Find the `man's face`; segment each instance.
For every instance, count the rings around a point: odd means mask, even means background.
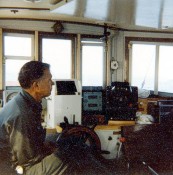
[[[49,69],[46,69],[44,72],[44,74],[42,78],[38,81],[38,91],[39,95],[43,98],[49,96],[51,93],[53,83],[54,84],[52,80],[52,76]]]

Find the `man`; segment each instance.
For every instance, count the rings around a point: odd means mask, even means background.
[[[13,166],[19,174],[34,175],[50,175],[63,174],[67,168],[67,163],[59,158],[54,154],[54,150],[50,145],[45,142],[45,137],[46,133],[41,124],[41,113],[42,109],[41,102],[42,98],[46,97],[50,95],[53,83],[51,78],[52,78],[49,68],[49,64],[44,63],[36,61],[30,61],[24,65],[21,69],[19,73],[18,79],[20,84],[22,88],[22,91],[4,106],[0,113],[0,124],[1,140],[8,140],[11,150],[12,158],[12,162]]]
[[[67,143],[61,147],[57,148],[48,143],[46,143],[45,139],[46,133],[41,124],[41,114],[42,108],[41,104],[42,98],[49,96],[51,93],[53,83],[51,78],[52,78],[48,64],[36,61],[31,61],[23,65],[19,73],[18,79],[22,89],[22,91],[4,106],[0,113],[0,141],[8,141],[10,146],[12,157],[12,162],[13,166],[18,173],[18,174],[35,175],[60,175],[62,174],[71,175],[73,174],[78,175],[110,174],[100,161],[97,160],[97,159],[88,148],[80,145],[76,147]]]

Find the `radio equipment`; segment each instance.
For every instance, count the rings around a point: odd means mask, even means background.
[[[106,116],[107,120],[135,120],[137,108],[138,108],[138,88],[134,86],[129,86],[129,83],[127,82],[112,82],[111,86],[107,86],[106,89]]]
[[[95,111],[102,112],[102,92],[100,91],[101,92],[97,91],[99,92],[94,92],[90,91],[92,92],[83,92],[83,111],[88,112],[86,111],[91,112]]]
[[[166,121],[171,120],[170,116],[169,115],[171,111],[173,108],[173,100],[160,100],[158,101],[159,111],[159,123],[164,123]]]
[[[84,125],[101,124],[103,124],[105,121],[105,117],[104,115],[105,111],[105,107],[104,103],[105,99],[105,90],[101,89],[103,88],[99,86],[84,86],[82,92],[82,120]]]

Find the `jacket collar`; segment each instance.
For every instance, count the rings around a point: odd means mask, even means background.
[[[29,93],[22,89],[21,93],[24,98],[28,103],[31,107],[36,108],[39,110],[42,110],[42,107],[41,102],[37,102]]]

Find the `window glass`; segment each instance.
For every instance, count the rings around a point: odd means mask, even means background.
[[[5,68],[6,72],[6,78],[5,76],[6,82],[6,86],[19,86],[18,79],[18,74],[21,67],[27,62],[29,61],[27,60],[12,60],[8,59],[10,60],[6,60]]]
[[[72,66],[72,42],[71,40],[59,39],[47,39],[43,38],[42,41],[42,51],[43,59],[42,57],[43,62],[49,63],[51,66],[52,79],[69,79],[71,78]]]
[[[31,60],[33,60],[34,50],[31,48],[35,48],[33,47],[34,41],[33,43],[34,35],[22,34],[8,33],[10,34],[6,33],[4,35],[4,52],[5,64],[4,68],[5,76],[4,75],[5,81],[5,86],[19,86],[18,79],[18,74],[21,67],[27,62]]]
[[[159,51],[159,77],[158,86],[158,90],[162,92],[166,92],[173,93],[173,51],[172,53],[173,49],[173,46],[160,46]]]
[[[32,47],[31,46],[31,37],[26,37],[10,36],[5,36],[5,40],[4,41],[5,47],[4,54],[7,56],[25,56],[30,57],[32,52],[31,51]]]
[[[104,68],[105,70],[104,63],[104,57],[103,46],[99,46],[95,45],[90,46],[85,45],[83,46],[82,47],[82,85],[85,86],[103,86],[104,76]]]
[[[131,84],[134,86],[138,86],[138,88],[143,89],[150,90],[154,90],[154,86],[155,70],[155,50],[156,46],[155,45],[139,44],[133,44],[132,47],[132,58],[131,77]]]

